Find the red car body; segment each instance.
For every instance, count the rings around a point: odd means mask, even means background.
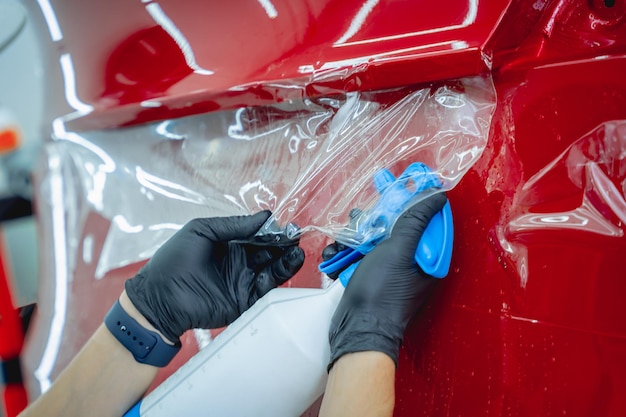
[[[395,416],[622,416],[626,414],[626,267],[626,237],[626,123],[626,81],[626,3],[622,0],[449,1],[445,3],[425,1],[240,0],[230,1],[75,1],[49,0],[31,6],[31,17],[37,20],[49,66],[46,110],[50,121],[74,112],[64,119],[66,131],[88,132],[247,106],[260,106],[310,97],[330,96],[350,91],[380,90],[490,73],[498,96],[487,146],[479,160],[448,195],[454,211],[455,241],[450,274],[439,284],[425,309],[407,330],[397,374]],[[102,280],[93,280],[94,270],[78,263],[73,274],[81,276],[68,284],[67,320],[55,373],[62,369],[94,330],[138,263],[112,272]],[[39,357],[52,312],[53,283],[42,282],[38,320],[29,341],[27,358]],[[310,271],[319,260],[319,240],[305,240]],[[190,347],[160,375],[160,381],[195,352]],[[107,219],[87,218],[86,230],[107,229]],[[319,284],[301,273],[291,285],[314,286]],[[63,62],[71,64],[75,79],[61,78]],[[38,392],[31,380],[31,394]]]

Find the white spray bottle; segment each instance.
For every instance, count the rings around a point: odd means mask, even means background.
[[[327,377],[326,368],[330,357],[328,334],[330,320],[343,292],[343,284],[335,282],[327,289],[278,288],[270,291],[242,315],[205,348],[199,352],[144,399],[129,411],[125,416],[157,417],[207,415],[239,417],[299,416],[323,393]]]

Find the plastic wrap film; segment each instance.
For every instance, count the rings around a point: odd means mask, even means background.
[[[626,222],[626,121],[615,121],[605,123],[574,143],[561,155],[528,180],[524,185],[519,198],[519,205],[526,208],[528,212],[520,215],[509,222],[508,233],[515,234],[534,228],[579,230],[609,236],[623,237],[624,233],[621,228]]]
[[[582,232],[611,237],[624,237],[623,227],[626,222],[626,120],[606,122],[573,143],[563,153],[540,170],[523,184],[515,198],[514,207],[496,230],[500,246],[505,257],[515,266],[522,286],[525,287],[529,276],[528,263],[528,254],[525,243],[524,235],[537,231],[548,233],[555,231],[578,233]]]
[[[443,191],[452,188],[480,155],[486,144],[495,99],[489,79],[478,77],[416,89],[406,88],[374,93],[351,93],[344,96],[269,107],[247,108],[167,121],[123,130],[65,134],[58,138],[57,145],[65,148],[67,162],[73,166],[72,187],[78,194],[74,206],[67,207],[79,225],[88,212],[95,212],[112,221],[101,254],[97,260],[96,278],[101,278],[110,270],[147,258],[174,232],[193,217],[252,213],[265,208],[275,213],[260,233],[265,233],[276,225],[298,224],[301,233],[316,229],[333,238],[345,231],[350,208],[371,208],[378,196],[372,182],[373,174],[384,167],[397,172],[413,161],[423,161],[440,177]]]
[[[36,182],[41,196],[37,204],[42,232],[42,269],[47,272],[41,277],[40,292],[49,296],[40,298],[39,308],[42,315],[31,335],[30,350],[25,360],[31,393],[44,392],[89,336],[109,306],[121,290],[123,283],[158,247],[189,220],[196,217],[236,215],[271,209],[274,215],[265,226],[296,224],[302,239],[313,236],[317,243],[304,242],[308,260],[300,274],[286,285],[320,287],[323,277],[316,269],[322,247],[346,229],[351,208],[370,208],[379,196],[372,181],[373,173],[386,167],[396,175],[417,160],[428,165],[446,191],[456,185],[485,149],[495,104],[495,95],[490,77],[473,77],[464,79],[376,92],[354,93],[281,104],[210,113],[121,129],[84,132],[67,131],[59,118],[54,124],[54,140],[47,144]],[[212,337],[210,333],[200,331],[184,335],[200,348]],[[160,381],[190,356],[189,348],[161,374]],[[83,297],[98,291],[99,301]]]

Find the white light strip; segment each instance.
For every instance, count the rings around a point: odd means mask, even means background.
[[[150,225],[147,229],[151,231],[168,230],[177,230],[181,229],[182,225],[181,224],[171,223],[160,223],[158,224]]]
[[[200,67],[197,63],[191,47],[188,41],[179,29],[165,13],[157,3],[150,3],[146,5],[147,11],[155,21],[158,24],[168,33],[180,48],[185,58],[187,65],[196,73],[204,75],[211,75],[215,72]]]
[[[75,73],[71,57],[69,53],[65,53],[61,55],[60,60],[61,69],[63,74],[65,95],[67,101],[69,105],[82,115],[89,113],[94,110],[92,106],[84,103],[77,97],[76,88],[76,82]]]
[[[472,24],[476,21],[478,10],[478,1],[480,0],[469,0],[468,8],[468,12],[461,26],[464,27],[468,26]]]
[[[448,45],[451,47],[458,41],[450,41],[446,42],[442,42],[395,50],[379,54],[369,55],[347,59],[346,60],[334,61],[325,63],[320,69],[321,70],[333,69],[342,67],[353,66],[370,62],[374,60],[382,61],[396,58],[400,54],[404,54],[421,50],[426,49],[440,47]]]
[[[50,376],[55,365],[60,347],[64,327],[66,319],[66,313],[69,272],[67,266],[67,246],[63,189],[63,180],[61,170],[61,160],[58,155],[50,156],[49,165],[53,237],[54,265],[54,300],[53,313],[47,342],[40,363],[34,373],[35,378],[39,381],[41,394],[45,392],[50,388],[51,383]],[[57,118],[52,122],[53,132],[53,137],[73,142],[88,149],[99,156],[103,162],[102,169],[108,172],[113,172],[115,164],[109,156],[101,149],[75,133],[66,131],[62,118]]]
[[[278,13],[275,7],[271,2],[270,0],[257,0],[260,5],[262,6],[266,13],[269,18],[272,19],[276,18],[278,15]]]
[[[102,160],[102,164],[98,169],[104,172],[111,173],[116,169],[116,165],[112,158],[102,149],[93,143],[87,140],[78,134],[73,132],[67,132],[62,118],[57,118],[52,122],[53,132],[53,138],[58,139],[67,140],[85,148],[98,156]]]
[[[118,227],[122,231],[129,234],[133,234],[142,232],[145,228],[141,225],[134,225],[136,226],[131,225],[123,215],[115,215],[112,220]]]
[[[63,37],[56,15],[49,1],[50,0],[38,0],[39,6],[44,16],[52,41],[55,42],[60,41]]]
[[[204,196],[194,191],[179,184],[160,178],[145,171],[140,167],[135,167],[135,175],[138,182],[145,187],[169,198],[194,203],[200,203],[206,200]],[[178,194],[175,192],[180,192],[185,195]],[[174,190],[170,192],[168,189]]]
[[[399,39],[430,34],[435,33],[439,33],[454,30],[461,29],[474,23],[476,20],[478,12],[478,0],[468,0],[468,11],[462,23],[458,25],[447,26],[442,28],[437,28],[395,35],[374,38],[357,41],[340,43],[338,39],[333,45],[335,47],[344,47],[374,43],[382,42]],[[340,40],[345,36],[344,34]]]
[[[185,139],[185,135],[182,135],[170,132],[167,127],[171,124],[171,121],[164,121],[158,124],[155,130],[159,135],[166,137],[170,139],[179,140]]]
[[[352,37],[360,30],[364,23],[367,17],[379,2],[379,0],[368,0],[363,4],[361,8],[357,13],[352,20],[350,25],[346,32],[335,42],[335,45],[343,44]]]
[[[55,281],[53,315],[48,338],[42,359],[34,374],[40,385],[41,394],[49,389],[51,384],[50,377],[56,361],[61,343],[61,339],[66,318],[68,275],[66,245],[63,188],[63,180],[61,174],[61,163],[59,155],[54,155],[49,162],[52,214],[54,264],[54,283]]]

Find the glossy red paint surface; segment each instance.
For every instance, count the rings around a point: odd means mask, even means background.
[[[327,0],[255,2],[242,1],[222,2],[190,1],[183,5],[176,1],[133,3],[116,0],[88,3],[51,1],[55,18],[63,35],[54,45],[58,52],[70,54],[76,74],[76,95],[82,103],[94,107],[94,111],[73,121],[69,126],[81,130],[130,124],[227,108],[271,103],[311,95],[326,95],[347,90],[380,89],[443,78],[452,78],[476,73],[486,69],[480,50],[503,10],[504,4],[487,4],[473,0],[453,0],[444,7],[432,2],[331,1]]]
[[[457,240],[450,275],[439,286],[426,310],[409,331],[397,378],[398,400],[396,415],[495,415],[499,416],[568,415],[623,415],[626,403],[620,393],[626,388],[624,352],[626,348],[626,308],[620,299],[624,289],[626,243],[623,236],[604,236],[588,231],[547,228],[519,231],[511,231],[512,220],[524,213],[556,213],[582,206],[583,190],[572,185],[566,173],[554,170],[531,198],[524,188],[529,179],[600,122],[625,116],[626,84],[621,76],[626,70],[625,59],[612,61],[601,60],[497,74],[495,79],[500,102],[492,129],[491,143],[483,157],[449,196],[454,210]],[[622,173],[612,177],[618,183],[624,181],[625,165],[622,157],[614,168]],[[605,76],[588,83],[581,81],[599,72]],[[584,157],[575,161],[583,165]]]
[[[578,172],[573,168],[597,165],[623,198],[626,172],[624,155],[572,152],[561,158],[570,146],[581,150],[589,132],[605,122],[626,118],[626,6],[624,1],[456,1],[442,4],[430,2],[273,2],[277,17],[260,2],[173,2],[52,2],[64,37],[55,43],[58,54],[70,53],[76,74],[76,96],[94,111],[77,114],[67,129],[108,128],[226,108],[267,103],[357,89],[379,89],[492,71],[498,101],[488,145],[482,157],[449,196],[454,212],[456,236],[451,273],[438,286],[423,314],[409,327],[398,370],[396,416],[476,416],[623,416],[626,408],[626,304],[622,302],[626,286],[624,222],[597,200],[589,171]],[[121,288],[124,278],[138,268],[137,264],[97,282],[76,281],[72,290],[77,294],[99,294],[103,301],[95,306],[89,298],[74,297],[67,309],[79,324],[80,338],[85,339]],[[591,206],[612,226],[613,236],[594,223],[592,215],[581,228],[549,224]],[[176,24],[193,51],[194,61],[184,55],[179,42],[165,30],[161,12]],[[307,250],[307,270],[314,269],[322,242],[315,236],[302,241]],[[362,10],[364,24],[342,43],[344,37]],[[293,285],[312,286],[318,283],[301,275]],[[103,219],[92,219],[92,228],[107,227]],[[540,227],[528,226],[533,218],[545,221]],[[590,148],[600,148],[598,140],[592,135]]]

